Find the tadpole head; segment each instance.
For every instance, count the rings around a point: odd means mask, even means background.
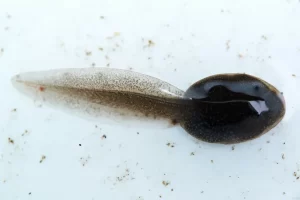
[[[188,133],[199,139],[213,143],[222,143],[227,144],[238,143],[253,139],[265,133],[279,123],[285,114],[285,101],[283,95],[272,85],[256,77],[245,74],[220,74],[205,78],[195,83],[185,92],[184,96],[192,101],[190,105],[185,108],[184,115],[181,125]]]

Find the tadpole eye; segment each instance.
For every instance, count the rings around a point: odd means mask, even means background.
[[[181,126],[192,135],[204,141],[215,143],[237,143],[255,138],[266,132],[280,122],[285,113],[285,105],[284,100],[280,92],[271,85],[260,79],[246,74],[222,74],[211,76],[199,81],[191,86],[185,93],[185,97],[192,99],[192,105],[186,111]]]

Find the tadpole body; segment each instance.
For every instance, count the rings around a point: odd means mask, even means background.
[[[129,115],[138,117],[163,118],[170,120],[173,124],[177,123],[191,135],[201,140],[212,143],[220,143],[229,144],[243,142],[257,137],[265,133],[279,123],[285,114],[285,102],[283,96],[274,86],[256,77],[245,74],[220,74],[207,77],[197,82],[187,89],[185,92],[166,82],[156,78],[127,70],[103,68],[86,68],[82,69],[64,69],[22,73],[13,77],[12,82],[22,93],[27,88],[45,94],[45,100],[50,99],[75,106],[81,105],[77,102],[84,102],[86,106],[94,105],[101,106],[101,110],[107,109],[111,112],[117,112],[124,116]]]

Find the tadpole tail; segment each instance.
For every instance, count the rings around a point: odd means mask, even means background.
[[[93,114],[100,115],[105,113],[112,114],[117,114],[121,116],[147,117],[172,119],[177,117],[180,112],[181,106],[181,101],[184,101],[184,92],[169,83],[153,77],[135,72],[125,70],[106,68],[72,68],[70,69],[63,69],[22,73],[17,75],[12,78],[13,85],[21,92],[43,101],[60,106],[79,109]]]

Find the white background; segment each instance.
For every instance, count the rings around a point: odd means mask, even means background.
[[[299,105],[300,47],[300,0],[250,0],[246,1],[234,0],[192,0],[188,1],[172,0],[153,0],[149,1],[133,0],[43,0],[0,0],[0,196],[0,200],[25,199],[47,200],[58,199],[87,200],[120,199],[124,200],[223,199],[300,199],[300,158]],[[137,127],[119,122],[106,123],[105,116],[96,120],[88,120],[45,106],[22,95],[11,86],[10,78],[15,74],[27,71],[71,67],[106,67],[108,63],[111,68],[130,69],[157,77],[185,90],[194,82],[207,76],[218,73],[239,72],[255,75],[271,83],[284,93],[287,105],[286,116],[278,126],[258,139],[233,146],[212,144],[194,140],[180,127],[161,128],[153,121],[150,127]],[[41,155],[47,156],[40,164]],[[14,139],[14,144],[9,142],[8,138]],[[174,147],[169,147],[167,143],[174,143]],[[163,181],[170,183],[165,187]],[[148,45],[150,39],[154,44]],[[105,134],[107,139],[101,138]]]

